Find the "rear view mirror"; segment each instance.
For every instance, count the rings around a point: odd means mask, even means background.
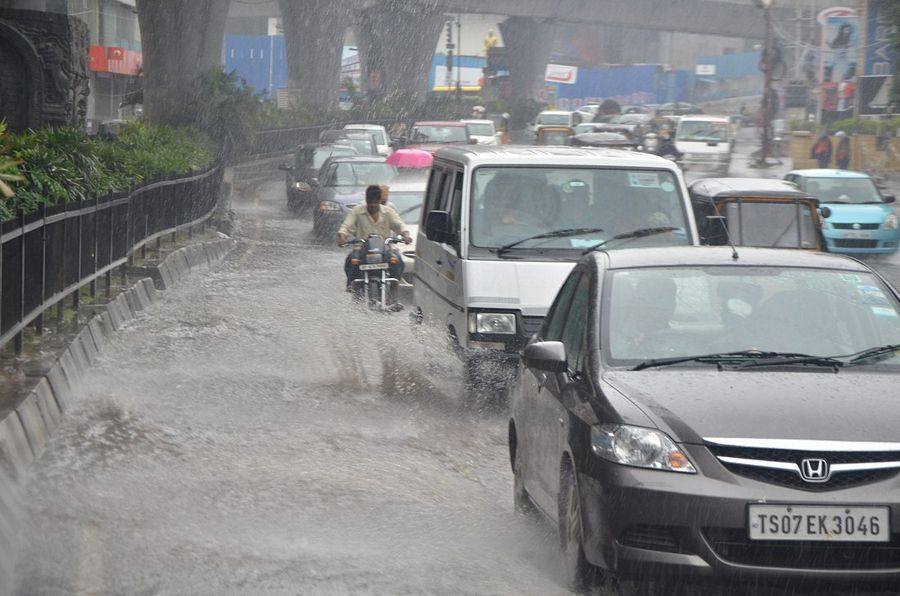
[[[456,239],[452,229],[452,224],[449,213],[445,211],[431,211],[426,218],[425,227],[425,234],[428,239],[435,242],[451,243]]]
[[[889,204],[894,203],[896,199],[895,195],[883,195],[883,199],[884,203]]]
[[[830,208],[827,206],[825,206],[820,208],[820,213],[823,219],[827,219],[831,216],[832,212]]]
[[[561,373],[566,371],[568,367],[565,347],[563,343],[558,341],[546,341],[529,344],[524,351],[524,361],[526,366],[533,369],[556,373]]]

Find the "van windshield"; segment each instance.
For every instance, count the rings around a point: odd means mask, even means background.
[[[683,141],[724,142],[728,140],[729,129],[727,124],[718,122],[706,121],[682,121],[679,125],[675,140]]]
[[[566,249],[579,252],[606,240],[611,248],[624,241],[629,247],[645,245],[684,245],[690,242],[683,200],[677,180],[672,172],[664,170],[546,167],[481,167],[474,171],[470,218],[470,241],[473,247],[492,249],[518,243],[507,255],[520,251]],[[651,229],[673,228],[667,232],[623,240],[612,240],[615,236]],[[534,237],[562,231],[583,229],[583,232],[543,238]]]

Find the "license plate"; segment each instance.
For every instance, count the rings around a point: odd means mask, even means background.
[[[380,263],[376,264],[363,264],[358,267],[362,271],[377,270],[381,270],[388,269],[389,265],[386,263]]]
[[[849,239],[871,239],[871,233],[867,232],[860,232],[848,231],[843,234],[843,237]]]
[[[749,539],[755,540],[806,541],[879,542],[890,542],[889,507],[823,506],[791,505],[749,505]]]

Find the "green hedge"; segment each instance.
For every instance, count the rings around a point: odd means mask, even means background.
[[[27,213],[35,211],[42,205],[49,206],[125,190],[144,181],[177,173],[187,173],[210,166],[215,158],[205,137],[193,130],[135,122],[123,125],[116,139],[107,140],[90,137],[76,127],[46,128],[19,134],[0,133],[0,164],[14,162],[16,173],[24,179],[8,183],[15,194],[0,203],[0,220],[9,219],[20,207]]]

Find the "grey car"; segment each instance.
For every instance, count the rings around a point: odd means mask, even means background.
[[[900,588],[900,303],[897,292],[868,267],[853,259],[802,251],[738,248],[671,247],[598,251],[584,258],[564,284],[542,327],[524,351],[524,369],[512,400],[508,435],[517,509],[541,512],[557,524],[570,581],[582,587],[604,573],[626,578],[709,578],[750,585],[772,581],[884,582]]]
[[[334,235],[347,214],[354,206],[365,201],[365,190],[370,185],[389,185],[397,175],[397,169],[386,163],[385,158],[381,156],[342,156],[329,158],[322,166],[318,175],[315,193],[315,208],[313,216],[313,231],[316,238],[324,239]]]

